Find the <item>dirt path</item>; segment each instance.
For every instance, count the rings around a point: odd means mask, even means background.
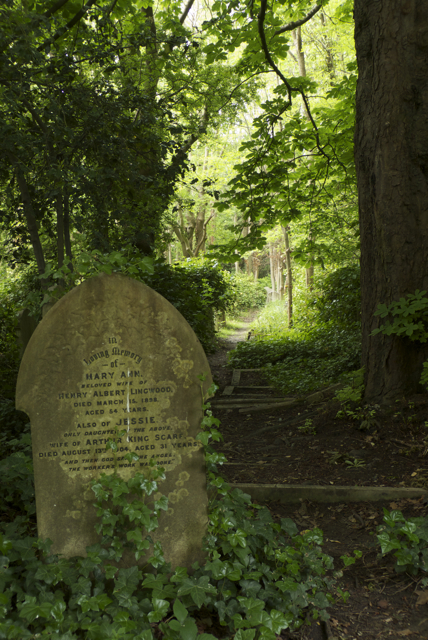
[[[414,398],[376,412],[376,421],[365,430],[360,430],[360,422],[346,416],[341,419],[335,417],[340,406],[330,392],[311,404],[300,398],[292,405],[276,410],[269,409],[255,412],[241,408],[217,408],[213,401],[214,415],[220,419],[224,442],[217,447],[229,459],[220,472],[230,483],[315,485],[324,486],[426,486],[428,475],[426,431],[424,424],[428,416],[428,400],[426,396]],[[341,587],[352,594],[347,603],[331,607],[329,624],[315,624],[292,635],[283,632],[282,639],[317,640],[398,639],[403,637],[428,638],[428,618],[427,605],[418,605],[418,595],[425,590],[420,583],[422,577],[395,573],[392,558],[378,559],[379,550],[374,533],[383,518],[383,508],[400,510],[408,517],[426,515],[426,505],[419,499],[403,499],[395,502],[348,502],[328,504],[305,500],[297,504],[266,503],[275,518],[291,517],[301,530],[318,527],[324,532],[323,550],[334,558],[335,569],[342,568],[341,556],[359,549],[363,557],[344,572]],[[220,350],[210,358],[213,376],[220,388],[217,395],[217,406],[226,389],[231,386],[233,372],[227,365],[227,354],[241,340],[246,339],[249,329],[245,327],[222,344]],[[261,372],[249,371],[241,374],[239,384],[232,393],[253,395],[270,393],[274,397],[280,395],[278,391],[259,389],[268,385]],[[308,424],[312,429],[312,433],[301,428]]]
[[[235,349],[238,343],[247,339],[251,324],[257,316],[257,311],[251,311],[242,321],[246,323],[243,328],[238,330],[233,334],[227,338],[223,338],[219,339],[219,348],[215,353],[208,356],[208,359],[213,377],[215,383],[219,386],[221,391],[230,383],[231,371],[227,366],[228,358],[228,354],[231,350]]]

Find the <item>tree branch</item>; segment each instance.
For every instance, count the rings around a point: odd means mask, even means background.
[[[206,240],[207,236],[207,226],[209,222],[210,222],[214,215],[212,213],[203,225],[203,231],[202,236],[195,249],[194,253],[195,257],[198,256],[200,248],[201,248]]]
[[[276,65],[272,58],[268,49],[267,44],[266,38],[264,30],[264,22],[266,14],[267,0],[261,0],[260,12],[258,16],[258,29],[261,41],[262,48],[268,63],[283,82],[286,85],[288,93],[289,106],[293,105],[292,104],[292,87]]]
[[[42,51],[47,46],[52,44],[61,37],[74,26],[78,23],[83,16],[87,13],[91,6],[95,4],[97,0],[88,0],[87,2],[64,27],[62,27],[56,31],[54,35],[37,48],[38,51]]]
[[[179,19],[180,24],[183,24],[187,16],[195,1],[196,0],[188,0],[188,1]]]
[[[10,151],[6,151],[6,155],[8,156],[11,163],[14,168],[23,204],[24,213],[26,220],[29,233],[38,269],[39,275],[44,274],[46,267],[44,255],[38,231],[38,227],[30,193],[23,171],[18,159]],[[42,286],[45,287],[47,281],[43,279]]]
[[[292,22],[288,24],[276,31],[273,35],[274,37],[287,31],[291,31],[306,23],[308,21],[322,8],[322,4],[317,4],[305,17],[300,20]]]
[[[53,6],[44,13],[44,17],[47,18],[51,17],[54,14],[64,6],[69,0],[58,0]]]
[[[115,7],[115,4],[116,6],[118,0],[113,0],[113,1],[108,9],[107,13],[107,17],[109,16]]]
[[[307,98],[303,90],[299,87],[293,88],[276,65],[271,56],[267,44],[264,29],[264,23],[267,5],[267,0],[261,0],[261,5],[260,12],[258,16],[258,29],[263,50],[267,61],[284,83],[287,89],[289,103],[287,106],[292,106],[292,92],[298,92],[301,96],[306,108],[308,116],[315,131],[316,145],[319,152],[330,162],[330,157],[325,152],[320,143],[318,129],[310,110]]]

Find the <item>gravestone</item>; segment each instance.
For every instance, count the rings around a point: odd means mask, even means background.
[[[35,330],[27,346],[18,375],[16,407],[29,415],[31,421],[38,529],[39,536],[53,540],[52,552],[68,557],[85,555],[85,547],[96,542],[94,495],[88,483],[102,473],[114,473],[113,453],[106,450],[106,441],[124,428],[127,434],[118,440],[118,473],[124,480],[145,469],[154,456],[165,469],[167,478],[160,484],[159,490],[169,498],[169,510],[161,513],[155,538],[162,543],[166,560],[174,565],[188,566],[203,558],[201,546],[207,523],[206,477],[203,451],[195,436],[199,432],[202,415],[202,395],[199,375],[206,374],[204,392],[211,382],[208,362],[196,335],[181,314],[161,296],[142,283],[119,275],[99,275],[76,287],[56,303]],[[123,456],[134,451],[140,459],[130,464]]]

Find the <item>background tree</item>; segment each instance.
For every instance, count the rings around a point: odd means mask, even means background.
[[[11,0],[2,8],[0,42],[2,65],[0,76],[0,123],[5,149],[0,168],[3,179],[3,225],[8,230],[16,260],[25,255],[19,249],[28,240],[33,248],[39,273],[43,273],[47,262],[54,260],[61,266],[66,252],[68,261],[72,262],[71,229],[84,234],[88,247],[112,250],[130,242],[147,255],[162,237],[163,221],[177,178],[188,169],[188,153],[194,143],[222,118],[232,118],[241,93],[237,74],[223,64],[205,64],[206,56],[192,30],[183,25],[194,2],[189,2],[183,10],[178,2],[138,8],[132,1],[88,3],[80,10],[70,0],[53,4],[49,2],[20,4]]]

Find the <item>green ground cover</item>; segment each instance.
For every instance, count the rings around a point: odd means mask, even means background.
[[[360,368],[361,335],[359,315],[359,273],[356,267],[350,266],[335,270],[316,279],[312,291],[305,290],[300,281],[295,288],[295,307],[293,327],[288,328],[286,300],[272,302],[265,306],[251,326],[253,339],[239,344],[236,350],[230,354],[230,365],[236,368],[264,368],[269,380],[285,393],[302,394],[337,381],[348,373]]]

